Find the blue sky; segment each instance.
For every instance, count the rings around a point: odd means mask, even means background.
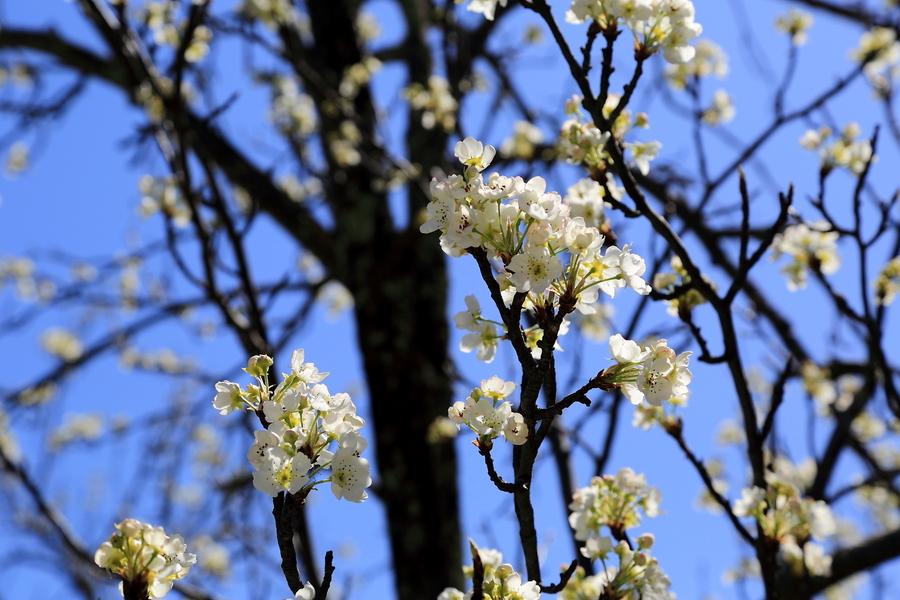
[[[65,117],[26,139],[33,148],[32,169],[17,178],[0,177],[0,256],[33,254],[59,248],[83,258],[104,258],[160,238],[160,222],[138,216],[137,177],[165,171],[151,148],[139,164],[123,143],[141,119],[119,93],[93,83]],[[134,481],[131,469],[142,453],[139,445],[114,441],[95,448],[75,448],[50,461],[42,458],[40,432],[59,423],[67,413],[97,411],[112,415],[127,414],[135,422],[170,405],[173,392],[193,399],[210,395],[210,390],[122,370],[114,356],[102,359],[64,385],[56,402],[46,409],[16,416],[13,426],[33,467],[89,547],[102,540],[122,513],[120,489]],[[656,535],[655,552],[680,598],[734,597],[735,591],[720,580],[722,571],[733,566],[743,551],[725,519],[695,508],[701,482],[672,442],[660,431],[643,432],[630,427],[630,408],[626,407],[609,471],[629,465],[662,490],[662,515],[643,526]],[[721,45],[730,58],[731,74],[706,86],[707,95],[720,86],[734,97],[738,115],[728,129],[745,140],[769,122],[772,84],[758,72],[758,61],[781,73],[788,43],[770,24],[787,3],[764,0],[746,2],[748,12],[734,14],[735,1],[696,0],[697,16],[706,37]],[[391,587],[382,517],[376,501],[357,507],[321,493],[311,499],[310,508],[318,556],[330,547],[337,550],[338,579],[351,573],[361,578],[352,597],[388,598]],[[509,501],[492,487],[467,434],[459,437],[461,507],[467,535],[483,545],[496,545],[516,564],[515,526]],[[737,497],[743,466],[737,455],[715,447],[714,432],[720,422],[737,414],[736,401],[725,368],[696,365],[691,401],[683,413],[689,445],[702,457],[722,456],[734,477],[730,497]],[[264,132],[266,94],[243,84],[239,48],[228,44],[210,56],[216,67],[216,94],[221,98],[239,90],[238,100],[223,118],[229,133],[263,164],[274,164],[273,136]],[[365,416],[367,407],[352,323],[347,314],[332,320],[319,309],[295,341],[320,368],[331,372],[331,390],[351,390]],[[788,107],[799,106],[853,67],[848,55],[860,31],[818,14],[788,97]],[[63,325],[95,340],[111,315],[88,321],[80,310],[47,310],[34,325],[0,340],[0,357],[18,367],[5,370],[2,387],[20,386],[51,366],[36,338],[48,326]],[[763,263],[754,277],[795,321],[803,339],[824,358],[845,351],[833,344],[821,295],[811,290],[804,295],[788,293],[774,265]],[[530,103],[556,112],[575,89],[546,36],[543,44],[527,50],[515,69],[515,80]],[[552,461],[542,460],[534,490],[546,580],[554,579],[555,566],[572,559]],[[796,123],[764,146],[766,161],[779,184],[795,183],[800,213],[812,216],[806,198],[813,194],[818,160],[795,143],[806,126]],[[688,128],[649,86],[636,96],[635,105],[650,114],[651,128],[641,136],[663,142],[659,161],[691,172],[696,168]],[[223,335],[199,343],[176,324],[160,327],[136,341],[143,350],[168,347],[201,363],[208,372],[227,371],[243,358],[235,342]],[[8,23],[55,26],[72,38],[94,46],[95,41],[70,3],[48,0],[4,6]],[[293,268],[297,251],[275,227],[261,220],[250,233],[251,267],[260,281],[270,281]],[[463,129],[499,146],[515,118],[510,108],[486,119],[489,96],[477,93],[463,106]],[[859,82],[832,104],[831,114],[838,123],[856,119],[867,136],[882,114],[871,108],[869,88]],[[65,580],[46,579],[46,572],[29,567],[10,570],[0,598],[46,598],[49,591],[65,589]],[[469,260],[451,260],[450,313],[462,309],[465,294],[474,293],[489,305]],[[273,557],[269,589],[246,590],[236,576],[221,585],[197,572],[194,582],[233,598],[274,598],[283,592]],[[518,380],[512,354],[504,350],[490,366],[481,365],[471,355],[453,354],[459,369],[470,382],[495,374]],[[873,182],[884,193],[896,182],[897,146],[885,135]],[[774,193],[748,168],[752,189],[760,193],[754,204],[754,222],[766,223],[774,216]],[[651,254],[646,231],[612,215],[619,237],[647,256]],[[377,94],[383,106],[394,106],[402,77],[389,67],[377,81]],[[608,361],[605,346],[585,342],[582,378],[594,373]],[[375,46],[402,35],[392,23],[393,6],[378,0],[369,9],[381,18],[384,33]],[[805,422],[808,402],[793,388],[784,409],[785,423]],[[735,151],[709,137],[712,172],[731,161]],[[209,517],[180,510],[166,528],[195,527]],[[519,15],[503,25],[507,40],[517,40],[530,15]],[[673,324],[660,308],[653,309],[641,334]],[[561,168],[547,176],[559,190],[578,178],[573,169]],[[634,302],[627,297],[616,300],[616,329],[623,328]],[[245,507],[254,522],[269,523],[264,497]],[[563,339],[562,382],[567,378],[577,341]],[[234,466],[240,465],[246,433],[231,429]],[[746,366],[763,367],[760,344],[748,342]],[[143,501],[131,507],[136,517],[155,518],[156,503]],[[585,486],[592,472],[583,454],[576,463],[577,483]],[[726,205],[737,200],[736,182],[728,183],[715,202]],[[0,556],[14,550],[21,543],[0,531]],[[798,431],[788,442],[798,461],[807,455]],[[211,410],[196,414],[197,421],[220,427],[224,421]],[[601,418],[583,434],[598,445],[605,423]],[[851,180],[835,175],[833,199],[851,188]],[[849,262],[834,278],[839,286],[851,282],[854,268]],[[9,290],[0,291],[0,313],[17,304]],[[148,260],[147,273],[166,270],[166,260]],[[563,25],[575,46],[584,27]],[[751,29],[757,45],[749,45],[739,21]],[[699,324],[714,331],[714,324],[701,313]],[[896,316],[889,324],[891,334],[900,333]],[[561,20],[564,3],[553,3]],[[509,469],[501,451],[501,470]],[[895,565],[882,573],[899,574]]]

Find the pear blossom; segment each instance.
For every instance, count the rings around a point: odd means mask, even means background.
[[[492,362],[494,358],[502,336],[498,334],[497,327],[492,323],[485,320],[474,326],[474,331],[468,333],[461,338],[459,346],[460,350],[465,353],[475,352],[477,359],[483,362],[488,363]]]
[[[468,11],[482,14],[486,20],[490,21],[494,20],[497,5],[505,7],[507,3],[507,0],[470,0],[467,9]]]
[[[692,59],[695,51],[689,43],[702,32],[702,27],[694,21],[694,6],[690,0],[572,0],[570,9],[566,14],[566,20],[571,23],[581,23],[588,20],[593,20],[603,29],[617,25],[620,21],[632,32],[636,47],[649,55],[661,50],[666,60],[671,63],[683,63]]]
[[[231,382],[218,382],[214,407],[224,414],[240,409],[252,410],[265,418],[266,429],[254,431],[254,441],[247,451],[247,459],[253,469],[253,486],[272,497],[282,493],[297,494],[304,498],[318,485],[330,482],[332,491],[336,498],[359,502],[367,498],[366,490],[371,484],[368,461],[361,456],[367,444],[358,432],[365,424],[347,393],[331,393],[323,382],[328,374],[318,370],[314,364],[306,361],[303,349],[292,352],[290,363],[291,370],[274,389],[270,386],[268,372],[273,360],[265,355],[251,357],[245,370],[256,378],[256,382],[243,389]],[[317,475],[330,472],[330,476],[317,480]]]
[[[421,123],[424,128],[429,130],[437,128],[447,132],[452,131],[456,125],[456,116],[458,104],[451,91],[449,82],[444,78],[437,75],[431,75],[424,86],[416,81],[403,90],[403,96],[409,103],[411,108],[421,112]]]
[[[578,567],[559,597],[563,600],[594,600],[598,598],[642,598],[656,600],[674,600],[675,596],[670,591],[671,582],[662,570],[657,559],[650,556],[649,547],[639,545],[636,549],[632,549],[623,541],[616,544],[601,557],[603,561],[596,575],[586,576],[582,568]]]
[[[5,411],[0,410],[0,453],[8,460],[13,463],[17,463],[21,456],[21,452],[18,443],[9,426],[9,418]]]
[[[479,386],[471,391],[464,402],[455,402],[448,410],[448,419],[458,426],[464,425],[477,435],[481,441],[487,442],[501,436],[514,445],[524,444],[528,436],[528,427],[522,415],[512,410],[510,402],[503,400],[515,390],[515,383],[503,380],[495,375],[482,381]]]
[[[784,541],[812,539],[822,541],[834,535],[836,530],[836,524],[830,508],[824,501],[804,497],[800,488],[792,481],[776,473],[768,472],[766,489],[758,487],[745,488],[733,506],[734,515],[754,518],[763,533],[770,539]]]
[[[659,512],[659,491],[648,485],[644,476],[626,467],[621,469],[614,475],[606,475],[592,478],[590,485],[576,490],[569,508],[571,512],[569,522],[578,540],[585,541],[594,536],[599,535],[600,528],[605,526],[614,531],[621,532],[640,523],[642,516],[655,517]]]
[[[281,492],[292,494],[299,492],[308,481],[307,474],[311,466],[309,458],[301,453],[291,456],[280,447],[270,449],[253,474],[253,485],[259,490],[271,496],[276,496]]]
[[[518,194],[518,203],[520,210],[538,221],[546,221],[551,219],[559,213],[561,202],[560,196],[554,192],[545,193],[546,187],[546,182],[543,178],[538,176],[531,179],[525,184],[524,189]]]
[[[877,304],[885,306],[891,305],[899,292],[900,294],[900,255],[889,260],[880,271],[873,284],[875,289],[875,300]]]
[[[487,168],[492,161],[496,153],[495,147],[489,145],[485,145],[471,137],[468,137],[457,143],[454,150],[454,154],[462,164],[473,168],[480,172]]]
[[[713,95],[710,106],[703,110],[702,119],[705,124],[712,126],[717,126],[729,122],[734,118],[735,110],[730,95],[724,90],[717,90]]]
[[[77,360],[83,355],[83,344],[76,336],[66,329],[60,328],[52,328],[45,331],[41,336],[41,344],[43,348],[47,353],[60,359],[66,362],[72,362]]]
[[[496,550],[478,548],[470,541],[473,556],[476,551],[483,568],[482,590],[484,595],[482,600],[538,600],[541,596],[540,587],[536,581],[522,581],[522,577],[508,564],[502,563],[502,555]],[[471,600],[472,592],[465,593],[455,588],[445,588],[437,598],[441,600]],[[472,567],[464,567],[463,572],[470,579],[473,575],[474,571]]]
[[[642,277],[646,270],[646,264],[643,258],[632,252],[630,245],[625,244],[621,249],[615,246],[608,248],[603,259],[603,263],[607,270],[603,273],[605,277],[614,276],[619,276],[621,285],[629,287],[641,295],[648,295],[652,289]]]
[[[29,147],[23,142],[19,141],[12,144],[8,152],[5,164],[5,170],[8,175],[13,176],[17,175],[25,171],[29,166]]]
[[[645,176],[649,174],[650,168],[650,162],[656,157],[662,145],[656,141],[651,141],[642,143],[635,142],[625,144],[625,148],[630,152],[631,160],[635,168]]]
[[[179,536],[170,536],[160,527],[155,527],[133,519],[126,519],[115,526],[116,530],[107,541],[103,542],[95,552],[94,561],[98,566],[120,577],[124,585],[131,589],[137,589],[150,598],[154,599],[164,597],[172,588],[175,581],[185,577],[196,560],[196,556],[188,552],[183,539]]]
[[[507,269],[510,273],[510,281],[518,290],[523,292],[532,291],[541,294],[548,288],[552,280],[560,276],[563,269],[558,258],[545,249],[531,249],[514,256]]]
[[[226,415],[236,410],[242,410],[244,406],[244,402],[239,384],[228,381],[220,381],[215,384],[216,394],[213,401],[213,407],[222,415]]]
[[[858,46],[851,53],[851,58],[864,65],[864,71],[867,78],[878,93],[884,96],[890,93],[892,79],[896,78],[898,66],[900,62],[900,42],[894,29],[887,27],[873,27],[861,35]]]
[[[832,557],[826,554],[822,546],[810,541],[800,544],[791,536],[787,536],[781,543],[779,550],[779,557],[789,568],[795,576],[815,576],[828,577],[831,573]]]
[[[684,89],[693,80],[710,77],[724,78],[728,72],[728,59],[721,47],[709,40],[699,40],[695,46],[695,54],[692,59],[684,63],[666,65],[665,76],[671,88],[678,90]]]
[[[607,382],[618,386],[632,404],[639,405],[644,400],[655,406],[660,406],[664,401],[678,406],[686,403],[689,394],[688,387],[692,377],[688,365],[690,351],[677,354],[667,344],[666,340],[661,339],[645,346],[616,334],[609,339],[610,353],[617,364],[606,371],[604,377]]]
[[[774,24],[776,29],[789,35],[792,45],[797,46],[801,46],[805,44],[807,40],[807,30],[812,26],[813,18],[810,13],[797,9],[791,9],[786,13],[781,15],[776,19]]]
[[[355,432],[349,432],[340,439],[338,449],[331,461],[331,477],[332,491],[338,499],[343,498],[355,502],[361,502],[367,498],[366,489],[371,486],[372,480],[369,474],[369,468],[368,461],[359,455],[366,447],[366,441]]]
[[[302,588],[297,591],[293,597],[293,600],[314,600],[316,596],[315,589],[311,582],[307,582]],[[291,600],[290,598],[285,600]]]
[[[820,158],[820,169],[823,173],[827,173],[837,168],[843,168],[855,175],[860,175],[869,162],[875,159],[870,141],[866,139],[857,139],[860,134],[860,130],[858,124],[851,122],[844,127],[837,138],[827,144],[832,135],[832,130],[828,127],[822,127],[817,130],[807,130],[799,141],[800,145],[808,150],[817,152]]]
[[[528,435],[528,429],[523,416],[521,414],[513,412],[508,417],[504,423],[502,430],[503,437],[509,442],[514,445],[522,445],[527,441]]]
[[[465,296],[464,301],[466,306],[466,310],[455,313],[454,318],[454,322],[457,327],[464,330],[472,331],[476,331],[479,321],[482,320],[480,303],[476,297],[470,294]]]
[[[48,443],[51,450],[57,451],[65,445],[81,441],[86,442],[96,441],[103,434],[104,424],[103,416],[99,414],[71,414],[67,415],[63,424],[51,433]]]
[[[795,291],[806,287],[808,269],[814,266],[824,274],[829,275],[837,271],[840,265],[840,260],[837,250],[838,233],[830,230],[830,226],[824,221],[807,224],[801,223],[787,227],[782,234],[777,235],[772,245],[771,257],[773,261],[785,255],[792,260],[780,269],[788,278],[788,290]]]
[[[527,121],[515,121],[513,128],[513,134],[502,143],[500,148],[500,152],[503,156],[515,158],[523,160],[529,160],[533,158],[536,146],[543,141],[543,134],[539,128]]]
[[[691,277],[684,267],[680,258],[676,255],[671,258],[670,263],[673,272],[659,272],[654,276],[653,287],[663,293],[672,293],[679,288],[683,290],[677,296],[666,300],[667,313],[676,318],[707,302],[706,297],[695,287],[690,286],[684,291],[682,287],[691,281]],[[716,287],[714,282],[703,277],[710,288],[715,289]]]
[[[608,223],[606,213],[608,205],[604,200],[605,190],[598,182],[586,178],[580,180],[568,188],[562,202],[570,208],[570,217],[575,218],[581,218],[586,225],[599,229]]]
[[[578,118],[567,119],[562,125],[557,145],[559,154],[572,164],[578,164],[583,163],[589,166],[601,165],[605,157],[605,146],[612,136],[611,132],[603,132],[591,122],[583,122]],[[622,118],[627,119],[623,112]]]
[[[441,249],[452,257],[468,253],[485,256],[491,266],[503,302],[509,306],[518,295],[524,311],[533,311],[540,307],[560,308],[565,312],[560,320],[560,335],[564,334],[569,321],[568,314],[575,311],[583,315],[607,314],[609,309],[598,304],[600,292],[613,298],[618,290],[628,288],[642,295],[650,294],[651,286],[643,279],[647,264],[628,244],[620,247],[607,244],[609,225],[604,212],[606,195],[617,199],[622,190],[607,176],[601,183],[587,178],[570,187],[565,201],[558,193],[548,189],[547,181],[539,176],[526,180],[497,173],[484,173],[494,155],[493,148],[470,137],[456,143],[455,152],[463,167],[462,172],[434,178],[430,185],[432,199],[423,212],[420,228],[422,233],[439,232]],[[508,335],[505,324],[485,318],[476,298],[466,297],[466,310],[454,314],[455,324],[466,332],[459,343],[462,352],[475,352],[478,358],[487,362],[493,359],[500,341]],[[539,358],[542,352],[539,343],[543,336],[542,326],[534,325],[524,329],[526,346]]]

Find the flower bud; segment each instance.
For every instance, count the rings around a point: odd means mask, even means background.
[[[655,539],[652,533],[646,533],[641,535],[637,539],[638,548],[643,550],[644,549],[649,549],[653,546]]]
[[[252,357],[248,360],[248,364],[245,371],[252,376],[257,377],[265,377],[267,374],[269,369],[273,363],[273,361],[268,355],[257,355]]]
[[[511,576],[515,572],[511,565],[507,564],[503,564],[496,568],[495,574],[498,579],[503,580]]]

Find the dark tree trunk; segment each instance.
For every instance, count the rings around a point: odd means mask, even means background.
[[[460,584],[461,573],[455,454],[452,442],[429,443],[426,431],[437,416],[445,416],[453,392],[448,374],[446,300],[446,280],[444,258],[433,238],[416,232],[394,246],[390,255],[361,261],[367,263],[367,284],[355,291],[358,338],[368,382],[374,430],[380,490],[386,509],[397,595],[400,600],[419,600],[436,597],[445,586]]]

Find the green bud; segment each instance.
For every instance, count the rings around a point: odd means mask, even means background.
[[[244,370],[252,376],[261,378],[266,376],[270,367],[273,365],[273,359],[266,355],[257,355],[249,358],[247,366]]]

